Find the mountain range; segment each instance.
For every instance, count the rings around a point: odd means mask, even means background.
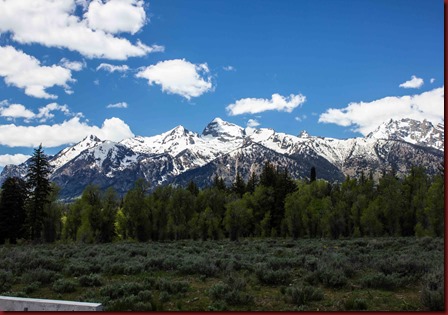
[[[103,189],[113,186],[121,195],[129,190],[138,178],[143,178],[149,182],[152,188],[163,184],[186,185],[192,180],[200,187],[210,185],[215,175],[222,177],[228,186],[232,183],[238,171],[246,181],[252,172],[259,174],[265,162],[269,161],[278,167],[287,169],[293,178],[307,178],[313,165],[317,171],[317,177],[331,181],[342,181],[347,176],[359,176],[361,172],[368,173],[372,171],[375,178],[379,177],[384,170],[394,169],[398,176],[406,174],[413,165],[424,166],[429,174],[435,174],[444,158],[444,124],[434,125],[426,120],[420,121],[409,119],[391,120],[381,125],[365,137],[339,139],[311,136],[305,130],[296,136],[278,132],[268,128],[245,128],[216,118],[206,126],[201,134],[196,133],[179,126],[161,134],[149,137],[138,136],[117,142],[102,140],[94,135],[90,135],[75,145],[67,147],[48,159],[53,168],[50,179],[61,187],[60,195],[61,199],[70,200],[79,196],[88,184],[95,184]],[[0,184],[9,176],[25,177],[28,161],[18,165],[6,165],[0,175]]]

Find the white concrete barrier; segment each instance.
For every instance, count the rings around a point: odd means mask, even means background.
[[[0,311],[102,311],[103,309],[102,304],[98,303],[91,303],[59,300],[39,299],[25,298],[4,296],[0,296]]]

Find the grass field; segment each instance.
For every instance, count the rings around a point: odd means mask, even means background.
[[[177,310],[188,311],[228,310],[300,311],[371,310],[409,311],[444,310],[444,244],[441,238],[391,238],[336,240],[294,240],[273,238],[269,239],[244,239],[237,243],[226,240],[218,241],[184,241],[137,243],[116,243],[97,245],[73,244],[0,246],[0,295],[101,302],[107,311]]]

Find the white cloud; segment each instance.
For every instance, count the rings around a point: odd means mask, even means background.
[[[412,75],[411,80],[405,82],[399,85],[399,87],[406,88],[419,88],[424,84],[424,80],[415,76],[416,75]]]
[[[60,61],[61,66],[74,71],[81,71],[86,66],[85,62],[73,61],[71,61],[65,58],[62,58]]]
[[[353,126],[353,130],[366,135],[375,129],[378,125],[391,119],[411,118],[418,120],[426,119],[434,123],[442,123],[444,120],[444,88],[440,87],[420,94],[397,97],[387,97],[369,102],[358,102],[349,103],[347,107],[340,109],[331,108],[319,116],[319,122],[326,123],[333,123],[344,127]]]
[[[93,134],[102,139],[114,141],[120,141],[125,138],[133,137],[134,135],[127,124],[119,118],[113,117],[104,121],[101,127],[89,125],[85,122],[81,122],[79,117],[74,117],[60,124],[31,126],[18,126],[14,124],[0,125],[0,145],[5,145],[11,147],[34,147],[40,143],[45,147],[55,147],[74,143],[78,142],[88,135]]]
[[[260,125],[260,124],[257,120],[253,119],[249,119],[247,123],[247,127],[254,128]]]
[[[229,65],[230,66],[225,66],[224,65],[223,70],[228,71],[236,71],[236,70],[233,66]]]
[[[143,7],[144,3],[143,1],[129,0],[111,0],[105,3],[100,0],[92,0],[85,15],[89,27],[95,30],[101,30],[113,34],[123,32],[127,32],[134,34],[142,28],[145,23],[146,15]]]
[[[24,106],[20,104],[12,104],[6,107],[0,107],[0,116],[10,118],[22,118],[29,119],[34,117],[36,115],[31,111],[29,110]]]
[[[3,154],[5,155],[0,155],[0,167],[3,167],[7,165],[12,164],[17,165],[22,163],[29,159],[32,156],[21,154],[13,154],[15,155],[7,154]]]
[[[60,105],[56,103],[51,103],[39,108],[37,115],[32,111],[28,109],[23,105],[19,104],[14,104],[8,105],[8,101],[1,102],[4,106],[0,107],[0,116],[13,119],[18,118],[24,118],[27,123],[34,119],[38,119],[40,122],[44,122],[54,117],[54,114],[51,112],[58,111],[62,112],[65,116],[74,115],[69,109],[67,105]]]
[[[304,115],[299,116],[301,115],[295,117],[294,120],[295,118],[295,120],[300,122],[306,119],[307,117],[307,115],[303,114]]]
[[[36,114],[34,118],[39,119],[40,122],[44,122],[54,117],[53,111],[59,111],[66,115],[67,116],[71,114],[70,110],[69,110],[67,105],[60,105],[56,103],[51,103],[47,105],[38,109],[38,114]]]
[[[112,73],[117,71],[118,72],[125,72],[129,70],[129,67],[126,65],[121,65],[117,66],[106,63],[102,63],[96,68],[97,72],[99,70],[104,70],[109,72]]]
[[[127,108],[128,106],[129,105],[125,102],[118,102],[120,103],[110,104],[105,107],[107,108]]]
[[[262,112],[270,110],[282,111],[290,113],[294,109],[302,104],[306,101],[306,97],[300,93],[296,95],[292,94],[288,97],[285,97],[278,94],[273,94],[271,99],[249,98],[240,99],[233,104],[228,105],[226,109],[229,115],[233,116],[248,113],[253,114]]]
[[[435,82],[435,78],[431,78],[430,81],[431,84]]]
[[[75,15],[77,5],[84,6],[87,2],[78,0],[36,0],[30,1],[0,0],[0,33],[10,32],[13,40],[23,44],[37,43],[49,47],[65,48],[76,51],[89,58],[103,58],[121,60],[136,56],[143,56],[149,53],[163,51],[165,47],[156,45],[148,46],[138,41],[134,44],[125,38],[115,36],[115,31],[127,31],[134,32],[139,25],[134,18],[129,17],[129,12],[133,10],[141,11],[139,5],[140,1],[121,1],[127,9],[119,12],[114,10],[112,22],[117,22],[117,27],[111,30],[99,16],[103,16],[106,6],[106,11],[117,6],[118,1],[114,0],[112,4],[106,4],[98,9],[97,1],[91,2],[92,8],[93,22],[97,29],[93,29],[88,26],[93,23],[88,20],[89,11],[85,12],[86,18],[82,19]]]
[[[92,82],[96,85],[99,85],[100,83],[101,82],[97,79]]]
[[[57,95],[48,94],[45,89],[55,86],[68,87],[67,83],[75,81],[71,76],[71,71],[63,67],[55,65],[49,66],[41,66],[38,60],[11,46],[0,47],[0,76],[4,77],[7,84],[15,86],[24,89],[25,94],[38,98],[53,99],[57,98]]]
[[[193,97],[197,97],[213,89],[211,81],[210,72],[206,63],[200,64],[194,64],[189,62],[184,59],[174,59],[160,62],[154,65],[149,66],[143,69],[136,74],[136,77],[140,78],[144,78],[148,80],[149,85],[157,84],[161,86],[164,92],[180,95],[189,100]]]

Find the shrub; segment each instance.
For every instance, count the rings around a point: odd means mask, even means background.
[[[121,298],[128,295],[137,295],[141,291],[151,289],[144,284],[146,283],[128,282],[123,283],[116,283],[102,287],[99,292],[101,296],[106,297],[113,300]]]
[[[215,303],[224,302],[229,305],[235,306],[240,305],[245,305],[252,304],[254,300],[252,296],[245,292],[246,282],[244,278],[239,278],[233,275],[229,275],[226,279],[226,282],[220,282],[211,287],[209,291],[209,294],[211,298]]]
[[[332,288],[341,288],[347,285],[348,280],[343,271],[342,271],[338,269],[330,270],[332,269],[322,269],[317,272],[317,275],[321,282],[322,283],[327,287]]]
[[[52,283],[59,278],[60,278],[60,274],[50,270],[43,269],[39,267],[38,269],[28,271],[28,272],[22,275],[22,282],[29,283],[35,282],[39,282],[43,284],[50,284]]]
[[[361,298],[350,298],[344,302],[344,308],[349,311],[352,310],[367,310],[368,306],[367,302],[365,299]]]
[[[23,291],[27,294],[33,293],[34,292],[40,288],[41,284],[40,282],[32,282],[23,288]]]
[[[0,293],[3,292],[8,291],[11,287],[12,286],[11,284],[13,280],[13,276],[11,272],[10,271],[0,270]]]
[[[269,285],[280,285],[289,284],[289,283],[291,279],[291,272],[288,270],[273,270],[267,267],[266,264],[259,264],[256,269],[255,271],[257,278],[261,283]]]
[[[322,290],[306,285],[298,287],[296,286],[286,288],[285,293],[287,302],[300,306],[305,305],[309,302],[314,301],[321,301],[324,297]]]
[[[423,287],[421,294],[421,300],[423,305],[432,311],[445,311],[444,288],[444,279],[443,272],[441,269],[427,275],[424,280]]]
[[[106,303],[105,308],[106,311],[152,311],[156,310],[151,302],[152,301],[148,301],[142,302],[137,295],[131,295],[130,296],[126,296]]]
[[[161,291],[165,291],[172,294],[183,293],[188,291],[190,285],[188,281],[170,281],[164,278],[158,278],[155,284],[156,288]]]
[[[208,277],[213,276],[217,274],[219,270],[213,261],[210,260],[203,257],[188,256],[182,263],[178,268],[181,273],[190,275],[193,274],[202,274]]]
[[[363,287],[369,288],[389,290],[393,290],[401,286],[402,282],[399,277],[395,274],[386,275],[382,273],[378,273],[374,274],[370,274],[366,275],[362,278],[361,279],[361,283]]]
[[[75,291],[76,289],[76,284],[74,281],[63,279],[58,279],[53,283],[52,290],[58,293],[70,293]]]
[[[82,287],[98,287],[102,285],[102,282],[100,276],[96,274],[92,274],[88,275],[84,275],[79,278],[79,282]]]

